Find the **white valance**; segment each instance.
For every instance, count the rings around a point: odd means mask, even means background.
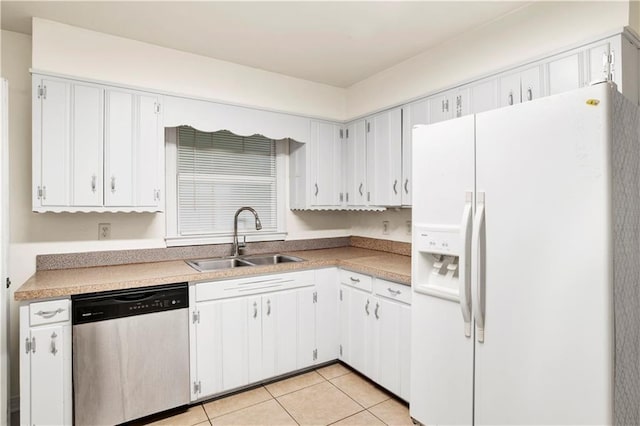
[[[223,130],[227,130],[237,135],[246,136],[257,134],[276,140],[290,138],[302,143],[308,142],[310,137],[310,119],[299,116],[244,107],[235,106],[219,103],[174,96],[165,96],[163,116],[164,127],[190,126],[204,132],[213,132]]]

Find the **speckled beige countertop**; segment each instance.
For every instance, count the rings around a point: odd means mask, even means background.
[[[97,267],[38,271],[14,293],[15,301],[26,301],[113,290],[134,288],[189,281],[211,280],[315,268],[337,266],[357,272],[368,274],[407,285],[411,284],[411,261],[409,256],[355,247],[341,247],[328,249],[297,251],[284,253],[306,259],[302,262],[263,266],[246,267],[206,272],[198,272],[182,260]]]

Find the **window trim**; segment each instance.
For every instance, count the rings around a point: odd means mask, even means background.
[[[206,235],[198,235],[182,236],[178,234],[177,172],[177,146],[178,132],[176,127],[165,128],[165,188],[166,195],[165,200],[166,204],[165,209],[166,228],[165,240],[167,247],[231,243],[233,242],[233,233],[225,233]],[[286,159],[288,152],[288,140],[280,140],[275,142],[276,165],[276,196],[277,223],[276,232],[263,232],[259,231],[243,232],[238,235],[246,237],[246,242],[276,241],[285,239],[287,235],[285,218],[286,214],[287,168]]]

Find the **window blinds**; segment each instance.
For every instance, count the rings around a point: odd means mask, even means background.
[[[178,127],[177,187],[178,195],[178,233],[182,236],[229,234],[233,233],[233,217],[238,208],[245,206],[253,207],[258,213],[263,227],[262,232],[277,231],[277,208],[276,163],[275,141],[256,135],[245,137],[239,136],[227,131],[220,131],[211,133],[201,132],[190,127]],[[238,229],[247,231],[254,230],[254,218],[250,213],[244,212],[239,216]]]

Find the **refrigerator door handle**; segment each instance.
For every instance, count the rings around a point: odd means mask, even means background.
[[[461,251],[459,259],[459,292],[460,304],[464,325],[465,337],[471,337],[471,266],[471,246],[472,222],[472,210],[473,192],[467,191],[465,194],[465,203],[461,225]]]
[[[476,327],[477,342],[484,343],[484,330],[485,326],[484,321],[485,317],[484,312],[484,304],[485,286],[483,241],[485,234],[485,192],[478,192],[476,195],[476,212],[473,225],[472,248],[472,267],[473,265],[472,277],[473,297],[472,295],[473,311]]]

